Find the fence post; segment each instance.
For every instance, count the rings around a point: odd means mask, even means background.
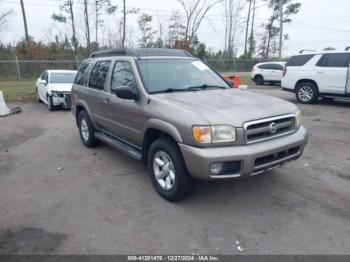
[[[23,97],[24,95],[23,85],[21,77],[20,69],[18,59],[16,53],[15,56],[17,70],[18,80],[19,88],[20,96]]]
[[[236,73],[236,59],[234,56],[233,61],[233,73]]]

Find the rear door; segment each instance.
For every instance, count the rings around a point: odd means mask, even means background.
[[[320,92],[325,93],[344,94],[347,83],[347,78],[349,67],[350,57],[350,53],[331,53],[329,54],[323,54],[320,59],[316,64],[317,70],[317,79],[320,84]]]
[[[84,99],[88,105],[90,110],[91,117],[95,124],[101,128],[105,128],[107,123],[106,119],[104,115],[105,109],[105,96],[106,92],[105,90],[108,76],[110,68],[111,62],[110,60],[98,60],[95,64],[91,72],[90,77],[88,83],[88,88],[84,88]]]
[[[274,76],[274,74],[273,76],[275,70],[273,68],[272,64],[271,64],[265,63],[267,64],[263,64],[259,66],[258,66],[262,74],[265,81],[273,80]]]
[[[272,64],[272,66],[274,70],[272,70],[272,79],[270,80],[281,81],[283,77],[283,73],[284,67],[280,64]]]

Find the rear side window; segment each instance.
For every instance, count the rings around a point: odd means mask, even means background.
[[[261,69],[273,69],[273,64],[261,64],[263,65],[259,65],[258,68]]]
[[[297,56],[292,56],[288,61],[286,65],[287,66],[302,66],[306,64],[314,55],[301,55]]]
[[[105,85],[106,78],[109,70],[110,64],[112,62],[108,61],[101,61],[96,63],[91,73],[91,74],[89,82],[89,87],[96,89],[103,90]]]
[[[81,85],[85,85],[87,84],[88,76],[91,66],[91,63],[87,62],[89,61],[84,61],[80,66],[75,79],[75,84]]]
[[[347,68],[349,67],[350,59],[350,54],[343,53],[340,53],[336,54],[324,54],[320,59],[317,64],[317,66],[324,67],[338,67],[343,68],[343,67]]]

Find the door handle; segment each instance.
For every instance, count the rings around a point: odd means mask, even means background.
[[[319,71],[316,73],[320,74],[324,74],[326,72],[322,71]]]
[[[104,101],[105,105],[106,104],[110,103],[110,99],[109,98],[105,98]]]
[[[273,73],[277,71],[272,71]]]

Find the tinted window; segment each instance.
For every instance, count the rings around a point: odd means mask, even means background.
[[[87,62],[89,61],[84,61],[80,66],[75,79],[75,84],[84,85],[86,85],[89,72],[89,71],[91,67],[91,63]]]
[[[317,66],[326,67],[349,67],[350,59],[350,54],[340,53],[338,54],[324,54],[320,59],[317,64]]]
[[[136,89],[136,83],[133,72],[131,66],[129,62],[119,61],[115,63],[115,66],[113,72],[111,83],[111,90],[115,90],[119,87],[128,87],[132,89]]]
[[[284,68],[282,65],[278,64],[272,64],[272,68],[275,70],[283,70]]]
[[[306,64],[313,56],[314,58],[314,55],[301,55],[297,56],[294,56],[289,59],[286,65],[287,66],[302,66]]]
[[[269,70],[273,69],[273,65],[271,64],[263,64],[259,66],[258,67],[258,68],[263,69],[269,69]]]
[[[76,75],[76,73],[51,73],[50,76],[50,83],[73,83]]]
[[[105,83],[106,79],[110,64],[110,61],[100,61],[102,62],[97,62],[94,67],[91,74],[89,83],[89,87],[101,90],[105,89],[104,88]]]

